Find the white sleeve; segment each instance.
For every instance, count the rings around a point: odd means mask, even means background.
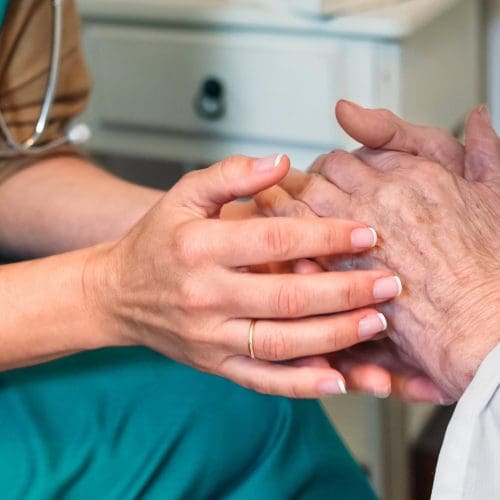
[[[489,500],[500,499],[500,343],[483,362],[474,379],[459,402],[447,431],[439,459],[431,500]]]

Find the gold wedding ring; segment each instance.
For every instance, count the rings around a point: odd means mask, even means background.
[[[256,321],[255,319],[251,319],[248,334],[248,349],[251,359],[256,359],[254,349],[253,340]]]

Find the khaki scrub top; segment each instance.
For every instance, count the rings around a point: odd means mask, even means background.
[[[0,17],[5,9],[5,17],[0,33],[0,108],[13,136],[21,142],[33,133],[44,97],[50,65],[50,58],[52,39],[52,21],[53,13],[51,2],[43,0],[26,0],[9,2],[0,0]],[[84,110],[90,87],[90,81],[84,61],[80,43],[80,25],[74,0],[66,0],[63,4],[63,26],[60,68],[57,89],[47,128],[41,139],[41,143],[63,136],[69,121]],[[63,155],[80,155],[77,149],[70,145],[64,145],[42,155],[34,156],[20,155],[14,158],[0,158],[0,182],[19,170],[45,158]],[[5,142],[0,133],[0,151],[5,148]]]

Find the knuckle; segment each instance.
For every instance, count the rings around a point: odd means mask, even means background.
[[[223,182],[227,183],[234,177],[235,173],[239,176],[239,172],[241,168],[251,168],[252,161],[250,158],[240,155],[233,155],[224,159],[217,164],[216,165],[218,174]]]
[[[314,173],[309,174],[307,182],[303,188],[300,194],[300,200],[307,204],[312,204],[312,202],[316,201],[318,196],[324,199],[324,193],[325,187],[327,183],[326,179],[319,173]]]
[[[450,186],[450,180],[453,184],[452,174],[439,164],[433,162],[425,161],[418,165],[413,174],[413,184],[412,188],[414,195],[419,197],[428,201],[434,200],[436,201],[440,199],[445,192],[449,192]]]
[[[314,186],[317,186],[320,180],[324,180],[324,176],[328,179],[334,176],[336,170],[345,160],[348,155],[345,151],[341,150],[334,150],[323,158],[322,160],[315,169],[315,171],[311,180]]]
[[[331,349],[332,352],[336,352],[340,347],[340,336],[339,331],[337,328],[333,327],[334,328],[330,328],[326,335],[327,340],[329,349]]]
[[[356,308],[360,306],[363,302],[364,292],[363,288],[360,284],[357,279],[353,279],[349,281],[340,295],[340,299],[345,310],[351,310]]]
[[[172,242],[172,251],[176,259],[193,267],[202,263],[209,257],[206,246],[206,239],[202,238],[196,224],[184,224],[176,228],[173,235]]]
[[[271,385],[269,381],[267,380],[259,379],[261,380],[255,380],[252,384],[248,384],[249,388],[253,390],[258,393],[266,395],[270,395],[274,394],[274,392]]]
[[[295,201],[289,203],[287,207],[287,216],[295,218],[305,218],[311,215],[310,209],[301,202]]]
[[[335,253],[335,251],[340,245],[341,241],[343,237],[341,228],[330,224],[325,227],[323,231],[321,231],[321,239],[324,245],[324,248],[327,249],[328,254]]]
[[[301,386],[298,382],[292,382],[288,389],[288,397],[294,399],[300,399],[304,397],[304,393]]]
[[[283,284],[278,289],[275,295],[272,308],[277,316],[290,317],[302,317],[306,309],[306,302],[304,294],[295,286],[288,284]]]
[[[309,175],[307,184],[304,187],[301,198],[305,201],[309,193],[314,198],[314,193],[318,192],[322,187],[325,183],[324,177],[319,173],[314,172]]]
[[[312,214],[319,216],[330,216],[339,214],[338,204],[333,193],[335,193],[335,189],[331,183],[320,174],[315,173],[310,175],[307,183],[304,187],[300,195],[300,200],[305,204],[305,208],[311,211]]]
[[[172,237],[172,250],[171,250],[175,257],[182,261],[183,260],[188,260],[192,247],[193,236],[191,228],[187,225],[181,225],[176,228],[173,232]]]
[[[440,177],[443,170],[439,165],[433,162],[424,161],[414,170],[414,174],[417,179],[421,182],[425,184],[431,183],[436,181],[436,179]]]
[[[283,222],[277,222],[264,230],[263,235],[263,247],[270,253],[271,257],[275,258],[278,260],[288,256],[293,249],[292,235],[287,231]]]
[[[324,154],[320,156],[319,156],[312,164],[309,169],[310,174],[311,173],[315,173],[319,171],[321,171],[321,169],[324,163],[327,159],[328,158],[328,154]]]
[[[259,358],[271,361],[281,361],[291,358],[288,354],[290,349],[283,331],[277,330],[266,332],[262,337],[261,346],[257,349]]]
[[[249,164],[251,160],[249,158],[242,155],[232,155],[228,157],[227,157],[220,162],[219,165],[224,169],[233,167],[235,165]]]
[[[193,313],[197,313],[201,311],[206,311],[214,308],[217,302],[217,301],[212,292],[204,287],[196,280],[190,279],[184,279],[182,283],[179,286],[179,297],[180,307],[188,314]]]
[[[395,119],[395,115],[389,110],[385,108],[380,108],[375,111],[378,115],[379,117],[385,121],[391,121]]]
[[[202,173],[198,170],[192,170],[183,175],[179,182],[184,183],[189,183],[190,181],[198,179]]]
[[[377,115],[380,120],[387,123],[391,123],[395,129],[393,134],[386,143],[390,142],[391,140],[398,139],[404,139],[406,135],[405,131],[400,122],[400,119],[391,111],[385,108],[381,108],[376,110]],[[384,143],[379,146],[385,145]]]
[[[401,183],[391,182],[385,184],[374,192],[374,204],[381,207],[388,214],[395,214],[399,213],[401,206],[401,201],[406,199],[407,191],[406,183]]]
[[[237,198],[239,188],[241,185],[243,176],[242,173],[242,169],[251,170],[251,159],[247,157],[238,155],[233,155],[222,160],[210,168],[214,169],[215,175],[210,178],[212,183],[223,187],[226,192],[232,197]]]
[[[223,185],[228,184],[228,176],[231,171],[234,167],[236,165],[240,164],[241,159],[235,156],[231,156],[222,160],[221,162],[216,165],[216,169],[220,180],[222,181]]]
[[[342,150],[335,150],[329,154],[327,159],[324,164],[324,171],[329,171],[330,169],[334,169],[338,165],[345,161],[351,156],[346,151]]]
[[[202,171],[198,170],[191,170],[182,176],[180,180],[174,185],[170,192],[175,191],[184,192],[188,192],[192,190],[194,186],[198,185],[200,181],[200,176],[202,175]]]

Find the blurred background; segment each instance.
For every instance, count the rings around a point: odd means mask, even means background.
[[[87,149],[103,166],[125,178],[148,185],[167,189],[184,173],[235,153],[262,156],[287,152],[296,168],[306,169],[316,156],[333,149],[356,147],[336,126],[331,108],[338,99],[347,98],[366,106],[389,108],[410,121],[441,126],[461,136],[466,115],[474,105],[488,101],[497,131],[500,127],[500,0],[140,0],[80,0],[79,5],[84,25],[84,40],[94,84],[92,101],[83,119],[94,132]],[[427,405],[407,405],[392,399],[382,401],[363,396],[352,395],[325,401],[325,407],[350,449],[362,464],[383,500],[428,500],[438,453],[452,408],[437,408]]]

